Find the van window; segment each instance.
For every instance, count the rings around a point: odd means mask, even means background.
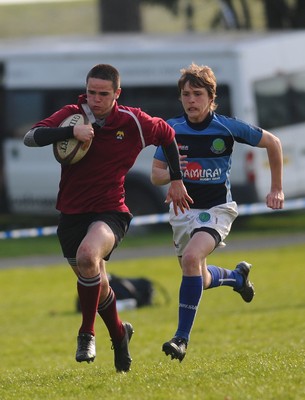
[[[174,86],[143,86],[139,87],[123,87],[119,102],[120,104],[134,107],[138,107],[148,114],[166,119],[181,114],[182,108],[178,96],[179,96],[178,89]]]
[[[30,129],[33,124],[50,115],[66,104],[75,103],[79,94],[83,90],[50,90],[36,89],[34,90],[14,90],[6,91],[5,96],[5,131],[5,136],[8,137],[23,138],[24,134]]]
[[[139,107],[144,111],[154,116],[158,116],[162,118],[167,119],[180,115],[183,111],[179,98],[178,86],[149,86],[147,87],[143,87],[123,88],[119,103],[131,106]],[[230,116],[231,114],[231,106],[229,94],[229,87],[226,85],[219,85],[217,88],[217,96],[216,103],[218,104],[217,113],[224,114]]]
[[[305,71],[301,73],[289,75],[285,75],[285,74],[255,82],[254,87],[258,118],[258,125],[259,125],[266,129],[275,128],[291,125],[303,122],[305,122]]]
[[[222,114],[228,116],[232,116],[232,112],[231,95],[229,86],[224,84],[218,84],[217,87],[217,94],[216,101],[215,101],[218,106],[216,110],[217,114]]]
[[[84,93],[84,88],[76,89],[50,90],[46,89],[18,90],[5,91],[4,131],[6,137],[23,138],[24,134],[30,129],[33,124],[42,119],[47,117],[65,105],[77,103],[78,95]],[[129,87],[123,88],[119,101],[120,104],[136,107],[140,107],[144,111],[151,115],[167,119],[182,113],[182,107],[179,98],[178,90],[176,86],[142,86],[140,87]],[[217,92],[217,112],[221,114],[231,115],[231,107],[229,95],[229,89],[227,85],[219,85]]]

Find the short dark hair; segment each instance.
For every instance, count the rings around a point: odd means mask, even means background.
[[[86,79],[86,84],[88,84],[89,77],[90,78],[94,78],[111,81],[113,86],[114,91],[116,91],[120,86],[120,77],[119,73],[117,69],[111,65],[107,64],[96,64],[88,73]]]

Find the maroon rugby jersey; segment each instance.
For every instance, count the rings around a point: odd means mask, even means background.
[[[94,128],[95,136],[88,152],[84,158],[74,165],[62,166],[56,209],[67,214],[112,211],[129,212],[125,202],[124,180],[127,173],[133,165],[138,155],[143,148],[149,145],[169,145],[174,139],[175,132],[166,122],[159,118],[149,116],[138,108],[120,106],[116,103],[102,128]],[[80,105],[86,101],[85,95],[81,95],[77,105],[68,105],[34,126],[56,127],[71,114],[83,113]]]

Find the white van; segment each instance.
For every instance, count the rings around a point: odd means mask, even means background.
[[[181,69],[193,62],[210,66],[214,70],[218,82],[217,101],[219,105],[217,112],[237,117],[271,131],[281,139],[284,153],[284,187],[286,198],[305,196],[305,54],[303,50],[305,42],[305,31],[286,32],[280,33],[263,33],[187,34],[179,36],[149,36],[144,34],[120,35],[105,35],[96,37],[50,38],[0,42],[0,100],[6,106],[0,108],[2,126],[1,141],[3,156],[2,165],[3,169],[2,196],[11,212],[48,214],[53,213],[60,169],[53,156],[51,146],[41,149],[30,149],[23,146],[22,138],[31,125],[50,114],[65,104],[74,103],[85,88],[85,77],[90,68],[97,63],[108,63],[117,67],[121,74],[122,93],[119,103],[139,107],[151,114],[167,118],[180,114],[182,109],[178,99],[177,82]],[[267,155],[265,151],[236,143],[232,169],[232,190],[235,200],[240,203],[263,201],[270,185]],[[136,216],[164,211],[164,188],[151,186],[149,178],[154,147],[150,147],[142,153],[127,179],[127,202]]]

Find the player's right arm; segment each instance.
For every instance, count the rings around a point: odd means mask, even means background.
[[[159,186],[160,185],[165,185],[169,183],[170,181],[170,175],[167,162],[156,158],[154,158],[153,161],[152,165],[151,178],[151,182],[155,185]],[[184,159],[188,156],[184,155],[180,155],[180,167],[182,171],[186,169],[187,161]]]
[[[29,147],[41,147],[49,145],[65,139],[74,138],[82,142],[90,141],[94,136],[94,131],[92,125],[74,125],[76,126],[60,127],[35,127],[30,130],[26,134],[24,138],[24,144]]]
[[[194,203],[192,199],[188,194],[182,180],[172,180],[171,175],[169,169],[168,162],[161,159],[156,158],[159,154],[161,158],[163,157],[160,152],[160,148],[158,148],[152,163],[151,180],[154,185],[165,185],[170,183],[169,191],[166,197],[165,203],[170,203],[172,201],[175,215],[178,215],[178,208],[180,208],[181,212],[184,213],[184,210],[190,208],[188,205]],[[187,156],[180,156],[180,170],[184,170],[187,162],[183,159]],[[178,192],[181,200],[179,201],[175,201],[175,196],[176,198]]]
[[[284,206],[283,178],[283,157],[282,148],[280,140],[276,136],[269,132],[263,129],[263,134],[261,139],[257,147],[264,148],[268,151],[267,152],[271,174],[271,187],[269,192],[266,197],[266,203],[269,208],[276,209],[282,209]]]
[[[43,120],[35,124],[24,136],[24,144],[29,147],[41,147],[49,145],[65,139],[74,138],[80,141],[85,142],[89,140],[94,136],[94,132],[92,126],[86,124],[82,125],[82,124],[71,126],[60,126],[65,119],[72,115],[80,112],[78,107],[73,105],[67,105],[62,108]]]
[[[58,141],[63,140],[74,137],[74,132],[73,134],[74,127],[57,127],[53,128],[49,127],[34,127],[27,132],[24,137],[24,144],[29,147],[41,147],[49,145]]]
[[[170,181],[170,174],[169,174],[167,162],[162,161],[155,158],[153,159],[151,175],[151,180],[154,185],[165,185],[169,183]]]

